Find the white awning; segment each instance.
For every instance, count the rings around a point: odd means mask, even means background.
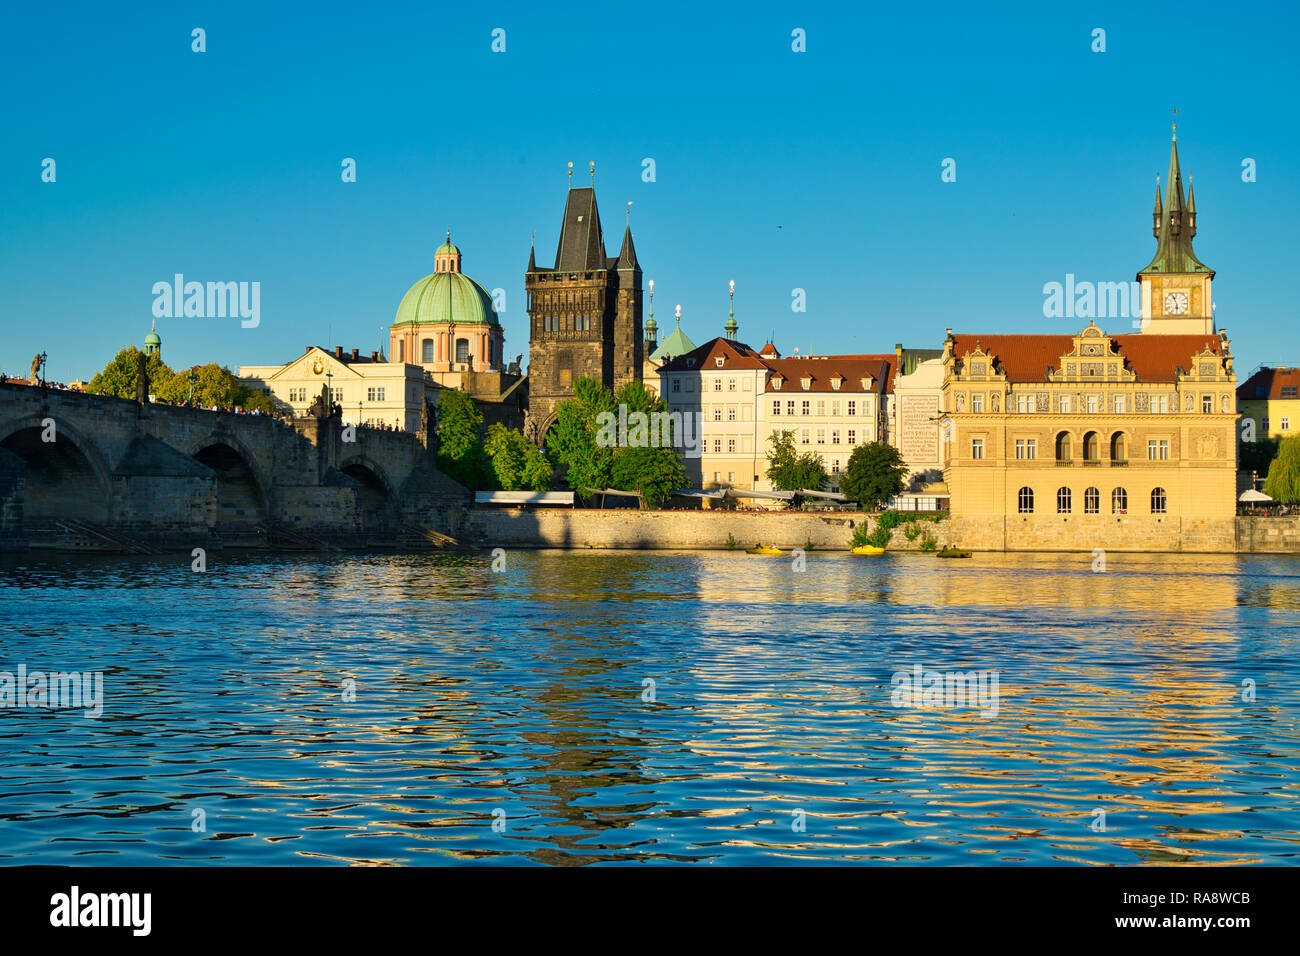
[[[786,491],[769,491],[751,490],[728,488],[725,493],[732,497],[740,498],[767,499],[789,501],[793,499],[795,493]]]
[[[684,489],[672,492],[673,496],[707,499],[712,500],[720,500],[724,498],[725,494],[724,490]]]
[[[591,492],[594,495],[608,495],[639,498],[641,493],[634,491],[611,489],[605,489]]]
[[[1253,489],[1249,489],[1241,494],[1238,499],[1239,502],[1248,503],[1261,503],[1275,501],[1271,497],[1263,493]]]
[[[802,489],[796,494],[809,497],[840,502],[847,502],[849,499],[844,495],[840,493],[817,491],[806,489]]]
[[[540,505],[573,506],[575,493],[559,491],[537,492],[522,490],[515,491],[481,491],[475,493],[475,503],[489,505]]]

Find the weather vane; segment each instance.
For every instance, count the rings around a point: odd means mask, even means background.
[[[1174,121],[1172,124],[1172,130],[1176,139],[1176,135],[1177,125],[1176,120],[1177,114],[1181,111],[1175,107],[1173,110],[1174,117]]]
[[[571,188],[571,179],[573,172],[573,162],[569,161],[567,165],[568,165],[568,176],[570,188]]]
[[[591,183],[594,188],[595,161],[592,161],[589,163],[590,167]]]

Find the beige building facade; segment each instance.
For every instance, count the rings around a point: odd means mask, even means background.
[[[377,351],[363,357],[356,348],[348,352],[337,346],[333,352],[310,345],[303,355],[287,364],[274,366],[241,366],[237,372],[240,380],[274,398],[283,409],[297,416],[305,415],[325,385],[329,389],[333,401],[341,407],[343,423],[389,427],[413,432],[419,430],[423,405],[427,401],[436,407],[439,388],[417,364],[386,361]]]

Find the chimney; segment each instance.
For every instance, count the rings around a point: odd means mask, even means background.
[[[351,356],[353,361],[359,360],[359,349],[354,347],[351,351]]]
[[[374,362],[378,362],[378,355],[379,355],[378,351],[372,351],[371,356],[371,360]]]
[[[335,346],[335,357],[342,360],[343,354],[343,350],[342,346]]]
[[[310,345],[307,345],[305,349],[305,353],[309,352],[312,350],[313,346],[309,344]]]

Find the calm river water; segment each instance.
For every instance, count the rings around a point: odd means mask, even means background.
[[[497,574],[488,555],[210,556],[208,572],[192,573],[188,556],[130,559],[12,557],[0,563],[0,671],[103,671],[104,714],[92,720],[78,710],[0,708],[0,862],[116,865],[171,863],[276,864],[628,863],[767,864],[1292,864],[1300,851],[1300,556],[1111,555],[1103,574],[1086,555],[861,558],[811,552],[802,574],[788,560],[732,553],[514,552]],[[914,669],[999,672],[998,715],[967,708],[893,707],[891,675]]]

